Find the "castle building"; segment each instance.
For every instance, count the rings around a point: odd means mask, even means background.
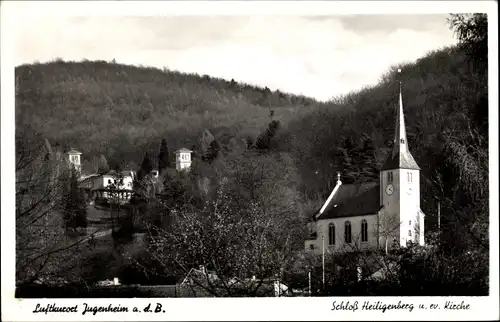
[[[95,195],[104,198],[109,198],[115,195],[122,199],[131,199],[133,188],[133,181],[136,175],[135,171],[129,170],[123,170],[119,172],[111,170],[104,174],[95,174],[82,178],[79,182],[80,187],[85,188]],[[110,191],[106,191],[111,187],[119,191],[114,194],[110,193]]]
[[[186,170],[184,171],[189,171],[191,167],[192,162],[191,155],[192,151],[185,148],[178,149],[180,150],[175,151],[176,169],[177,171]]]
[[[66,152],[66,153],[68,157],[68,161],[70,166],[72,166],[79,172],[81,172],[82,167],[81,164],[81,159],[80,157],[82,153],[73,148]]]
[[[400,86],[399,105],[397,112],[393,147],[381,169],[378,182],[370,182],[354,184],[342,184],[338,173],[337,184],[319,211],[315,213],[309,225],[310,237],[305,243],[305,250],[314,252],[353,251],[372,249],[386,250],[394,245],[404,247],[410,243],[424,245],[424,222],[425,216],[420,207],[420,169],[410,152],[408,146],[403,109],[403,100]]]
[[[80,187],[86,189],[92,196],[106,199],[116,195],[120,198],[126,200],[130,199],[133,193],[133,189],[136,173],[131,170],[126,170],[118,172],[111,170],[106,173],[85,175],[80,175],[79,182]],[[175,151],[176,161],[176,171],[190,171],[192,161],[191,156],[192,151],[184,148]],[[81,171],[80,157],[82,153],[72,148],[67,154],[69,163],[73,165],[77,169]],[[154,186],[159,180],[163,180],[158,169],[153,169],[150,173],[150,177]],[[110,187],[119,191],[114,192],[110,192]],[[119,177],[120,182],[117,181]]]

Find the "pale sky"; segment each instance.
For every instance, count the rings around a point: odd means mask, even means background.
[[[159,67],[183,72],[203,74],[281,90],[290,93],[301,94],[323,100],[358,89],[365,85],[375,84],[391,65],[406,61],[413,61],[430,51],[454,44],[456,41],[446,22],[447,14],[423,14],[419,15],[379,15],[303,16],[291,15],[187,16],[126,17],[114,16],[64,17],[31,16],[16,22],[16,43],[14,59],[16,64],[50,61],[57,57],[67,60],[115,60],[119,63]]]

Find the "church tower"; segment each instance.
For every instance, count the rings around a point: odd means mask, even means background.
[[[401,86],[400,82],[399,103],[396,120],[394,142],[391,153],[388,156],[380,172],[380,186],[381,202],[383,207],[379,219],[379,243],[380,247],[390,247],[394,242],[403,247],[410,243],[424,245],[424,215],[420,209],[420,169],[410,152],[408,146],[403,109],[403,104]]]

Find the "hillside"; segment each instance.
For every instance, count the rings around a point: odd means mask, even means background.
[[[378,172],[392,144],[394,130],[395,110],[398,100],[398,80],[403,80],[403,100],[409,146],[414,157],[421,168],[421,208],[426,214],[426,231],[437,231],[437,204],[440,200],[442,214],[441,223],[446,222],[444,229],[450,245],[469,244],[464,235],[481,242],[484,247],[487,243],[488,201],[488,96],[487,77],[483,65],[476,64],[475,59],[485,59],[477,56],[470,57],[460,46],[432,52],[415,62],[392,67],[376,86],[348,95],[341,100],[327,104],[292,120],[280,137],[280,146],[294,155],[302,177],[302,190],[307,199],[324,200],[335,184],[337,170],[343,174],[343,182],[355,182],[378,179]],[[398,67],[402,69],[401,76],[397,72]]]
[[[171,149],[196,146],[204,129],[209,129],[224,146],[234,137],[239,144],[249,136],[255,139],[270,123],[270,109],[274,110],[273,119],[280,120],[284,128],[278,132],[279,148],[294,153],[301,166],[305,178],[315,178],[312,187],[305,182],[305,191],[327,193],[333,183],[337,171],[348,173],[353,171],[352,167],[361,162],[367,164],[365,175],[372,178],[385,156],[392,140],[395,105],[398,93],[397,78],[403,81],[404,101],[410,148],[425,172],[436,170],[431,168],[434,162],[426,162],[426,157],[442,155],[436,151],[443,142],[441,135],[447,131],[460,131],[472,121],[483,134],[487,136],[487,78],[473,71],[463,50],[456,48],[447,48],[429,54],[413,63],[392,67],[376,86],[352,93],[332,102],[319,103],[314,100],[204,76],[190,75],[170,71],[100,62],[66,62],[58,61],[46,64],[24,65],[16,68],[16,126],[19,131],[29,124],[52,142],[79,148],[84,152],[83,163],[90,161],[93,156],[104,154],[112,166],[130,161],[138,165],[146,151],[156,156],[161,138],[166,138]],[[363,152],[366,140],[368,144],[373,157]],[[403,68],[400,76],[396,68]]]
[[[267,127],[271,106],[275,111],[275,118],[284,123],[305,107],[315,103],[312,99],[248,85],[202,76],[149,68],[123,65],[101,61],[65,62],[59,60],[46,64],[23,65],[16,68],[16,125],[20,129],[29,124],[37,131],[43,133],[51,142],[76,147],[84,152],[83,159],[88,161],[93,156],[103,154],[114,164],[130,160],[138,164],[146,151],[153,151],[156,155],[160,138],[166,138],[173,149],[197,145],[203,129],[208,128],[224,145],[232,137],[237,137],[239,142],[248,136],[255,137]]]
[[[486,65],[487,53],[483,50],[485,41],[484,28],[476,30],[477,38],[468,39],[470,33],[464,28],[460,45],[430,53],[415,62],[391,67],[376,86],[354,92],[327,103],[318,103],[311,99],[208,77],[156,69],[121,65],[99,61],[68,62],[56,61],[46,64],[24,65],[16,68],[16,129],[20,131],[29,125],[53,143],[76,147],[84,152],[83,163],[88,163],[95,156],[104,154],[112,166],[125,166],[131,161],[135,169],[141,161],[145,152],[157,156],[160,139],[165,138],[171,150],[183,147],[199,148],[200,136],[208,128],[223,148],[230,145],[230,139],[241,147],[248,136],[254,139],[267,128],[272,118],[280,121],[281,125],[272,143],[273,148],[290,154],[302,176],[298,186],[306,202],[317,203],[324,199],[334,185],[337,172],[341,172],[344,183],[378,179],[378,170],[392,143],[396,105],[398,101],[398,80],[403,82],[403,97],[410,150],[421,167],[422,210],[427,213],[435,213],[437,199],[447,202],[442,206],[456,216],[457,208],[467,217],[473,212],[485,212],[488,182],[488,97]],[[429,225],[435,227],[435,216],[431,214]]]
[[[297,154],[305,171],[310,171],[304,178],[310,177],[316,170],[321,176],[330,175],[330,184],[336,180],[336,171],[351,172],[353,167],[360,163],[369,163],[376,160],[372,167],[375,173],[385,159],[388,150],[391,146],[394,133],[395,108],[398,103],[399,88],[398,81],[402,79],[404,112],[410,149],[425,173],[437,170],[435,166],[436,158],[444,157],[444,133],[456,139],[463,137],[463,129],[477,130],[487,139],[488,90],[486,77],[473,71],[465,54],[461,49],[454,47],[432,52],[413,63],[392,66],[388,72],[382,76],[379,84],[347,95],[337,102],[330,102],[292,120],[288,126],[288,133],[281,133],[283,138],[293,136],[295,143],[286,145],[291,150],[301,148],[302,152]],[[363,153],[368,149],[374,156]],[[401,75],[396,71],[401,68]],[[371,173],[365,173],[369,178]],[[360,162],[362,157],[367,157]]]
[[[404,265],[389,286],[408,290],[441,289],[479,290],[483,295],[488,289],[489,223],[488,96],[486,15],[476,14],[470,16],[452,15],[450,22],[458,34],[460,45],[429,53],[415,62],[390,67],[378,84],[325,103],[282,93],[207,77],[103,62],[61,62],[21,66],[16,69],[16,238],[18,250],[17,273],[18,282],[31,280],[41,273],[60,274],[76,282],[90,271],[96,280],[122,273],[135,281],[140,274],[151,273],[160,279],[168,266],[172,276],[185,277],[185,268],[216,261],[224,268],[223,276],[269,276],[286,268],[299,281],[305,281],[307,264],[314,268],[312,274],[319,286],[320,261],[304,262],[300,260],[307,232],[305,222],[331,192],[340,171],[342,183],[378,181],[380,167],[392,145],[400,80],[402,84],[404,112],[410,150],[420,168],[420,206],[425,215],[425,247],[408,247],[401,254]],[[139,173],[134,195],[114,237],[112,251],[107,247],[84,253],[64,247],[54,254],[52,240],[56,243],[67,235],[63,228],[74,227],[75,211],[81,201],[75,175],[70,177],[68,192],[64,185],[68,183],[51,157],[50,146],[58,143],[82,149],[84,166],[94,157],[103,154],[98,166],[107,171],[106,157],[111,168],[132,162]],[[161,162],[166,170],[172,154],[166,153],[184,146],[196,149],[192,170],[183,174],[171,169],[160,175],[161,181],[155,184],[142,177]],[[145,242],[152,246],[159,237],[162,246],[156,251],[150,247],[138,252],[139,256],[128,263],[119,249],[146,226],[151,233]],[[46,224],[32,225],[43,218]],[[440,225],[438,229],[438,204],[440,208]]]

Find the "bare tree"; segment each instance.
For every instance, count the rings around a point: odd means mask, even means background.
[[[171,211],[170,225],[152,238],[149,250],[155,259],[164,264],[167,270],[176,270],[180,274],[188,274],[192,268],[204,267],[196,278],[192,278],[192,285],[214,296],[234,296],[243,295],[254,296],[263,293],[269,283],[280,277],[287,266],[291,265],[297,247],[302,247],[302,240],[298,241],[304,226],[295,206],[295,197],[286,184],[294,171],[285,155],[277,160],[262,155],[259,167],[243,158],[228,162],[224,172],[219,174],[219,184],[200,209],[190,204],[182,205]]]
[[[83,246],[84,238],[74,239],[66,236],[63,216],[64,186],[67,182],[62,178],[69,177],[69,168],[67,163],[58,157],[58,153],[50,153],[44,146],[44,140],[29,128],[24,130],[19,130],[16,134],[16,280],[18,284],[29,283],[43,277],[57,276],[61,271],[61,263],[73,259],[77,248]]]

